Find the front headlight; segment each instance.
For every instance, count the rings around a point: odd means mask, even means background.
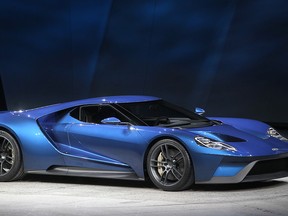
[[[284,137],[278,132],[273,128],[271,126],[267,131],[268,135],[270,135],[270,136],[278,139],[282,141],[288,141],[288,139]]]
[[[197,144],[201,146],[203,146],[209,148],[220,150],[237,151],[236,148],[233,147],[229,145],[222,142],[213,140],[206,137],[198,136],[197,136],[194,138]]]

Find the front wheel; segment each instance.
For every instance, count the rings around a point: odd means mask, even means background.
[[[179,142],[169,139],[163,139],[154,144],[149,151],[147,157],[147,163],[146,161],[147,171],[148,175],[153,184],[159,188],[168,191],[175,191],[184,190],[188,188],[193,184],[194,180],[194,173],[192,163],[188,154],[186,150]]]
[[[0,182],[16,180],[20,178],[23,174],[23,166],[21,157],[21,153],[18,145],[15,139],[10,134],[5,131],[0,130]]]

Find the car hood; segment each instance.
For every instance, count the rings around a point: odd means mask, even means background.
[[[288,142],[281,141],[275,138],[271,137],[263,131],[263,134],[252,134],[248,132],[237,129],[229,125],[223,124],[221,125],[217,125],[209,127],[197,128],[183,128],[182,130],[192,133],[197,136],[197,135],[207,137],[214,140],[223,142],[228,144],[236,148],[238,152],[238,154],[252,156],[258,156],[275,154],[286,153],[288,152]]]

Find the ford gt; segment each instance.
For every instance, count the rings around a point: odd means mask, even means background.
[[[194,111],[190,111],[156,97],[146,96],[111,96],[87,99],[63,103],[22,111],[6,111],[0,113],[0,182],[18,180],[26,173],[93,177],[100,178],[132,179],[149,181],[162,190],[176,191],[188,189],[193,184],[207,184],[236,183],[269,180],[288,176],[288,140],[273,128],[265,123],[255,120],[238,118],[204,117],[202,109],[198,108]]]

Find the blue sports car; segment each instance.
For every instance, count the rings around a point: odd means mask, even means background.
[[[64,103],[23,111],[1,112],[0,117],[0,181],[11,181],[19,179],[26,173],[81,176],[104,178],[130,179],[151,181],[158,188],[169,191],[174,191],[187,189],[193,184],[235,183],[267,180],[288,176],[288,140],[267,124],[254,120],[235,118],[209,118],[202,116],[203,110],[199,108],[192,112],[167,102],[159,98],[147,96],[111,96],[109,97],[95,98]]]

